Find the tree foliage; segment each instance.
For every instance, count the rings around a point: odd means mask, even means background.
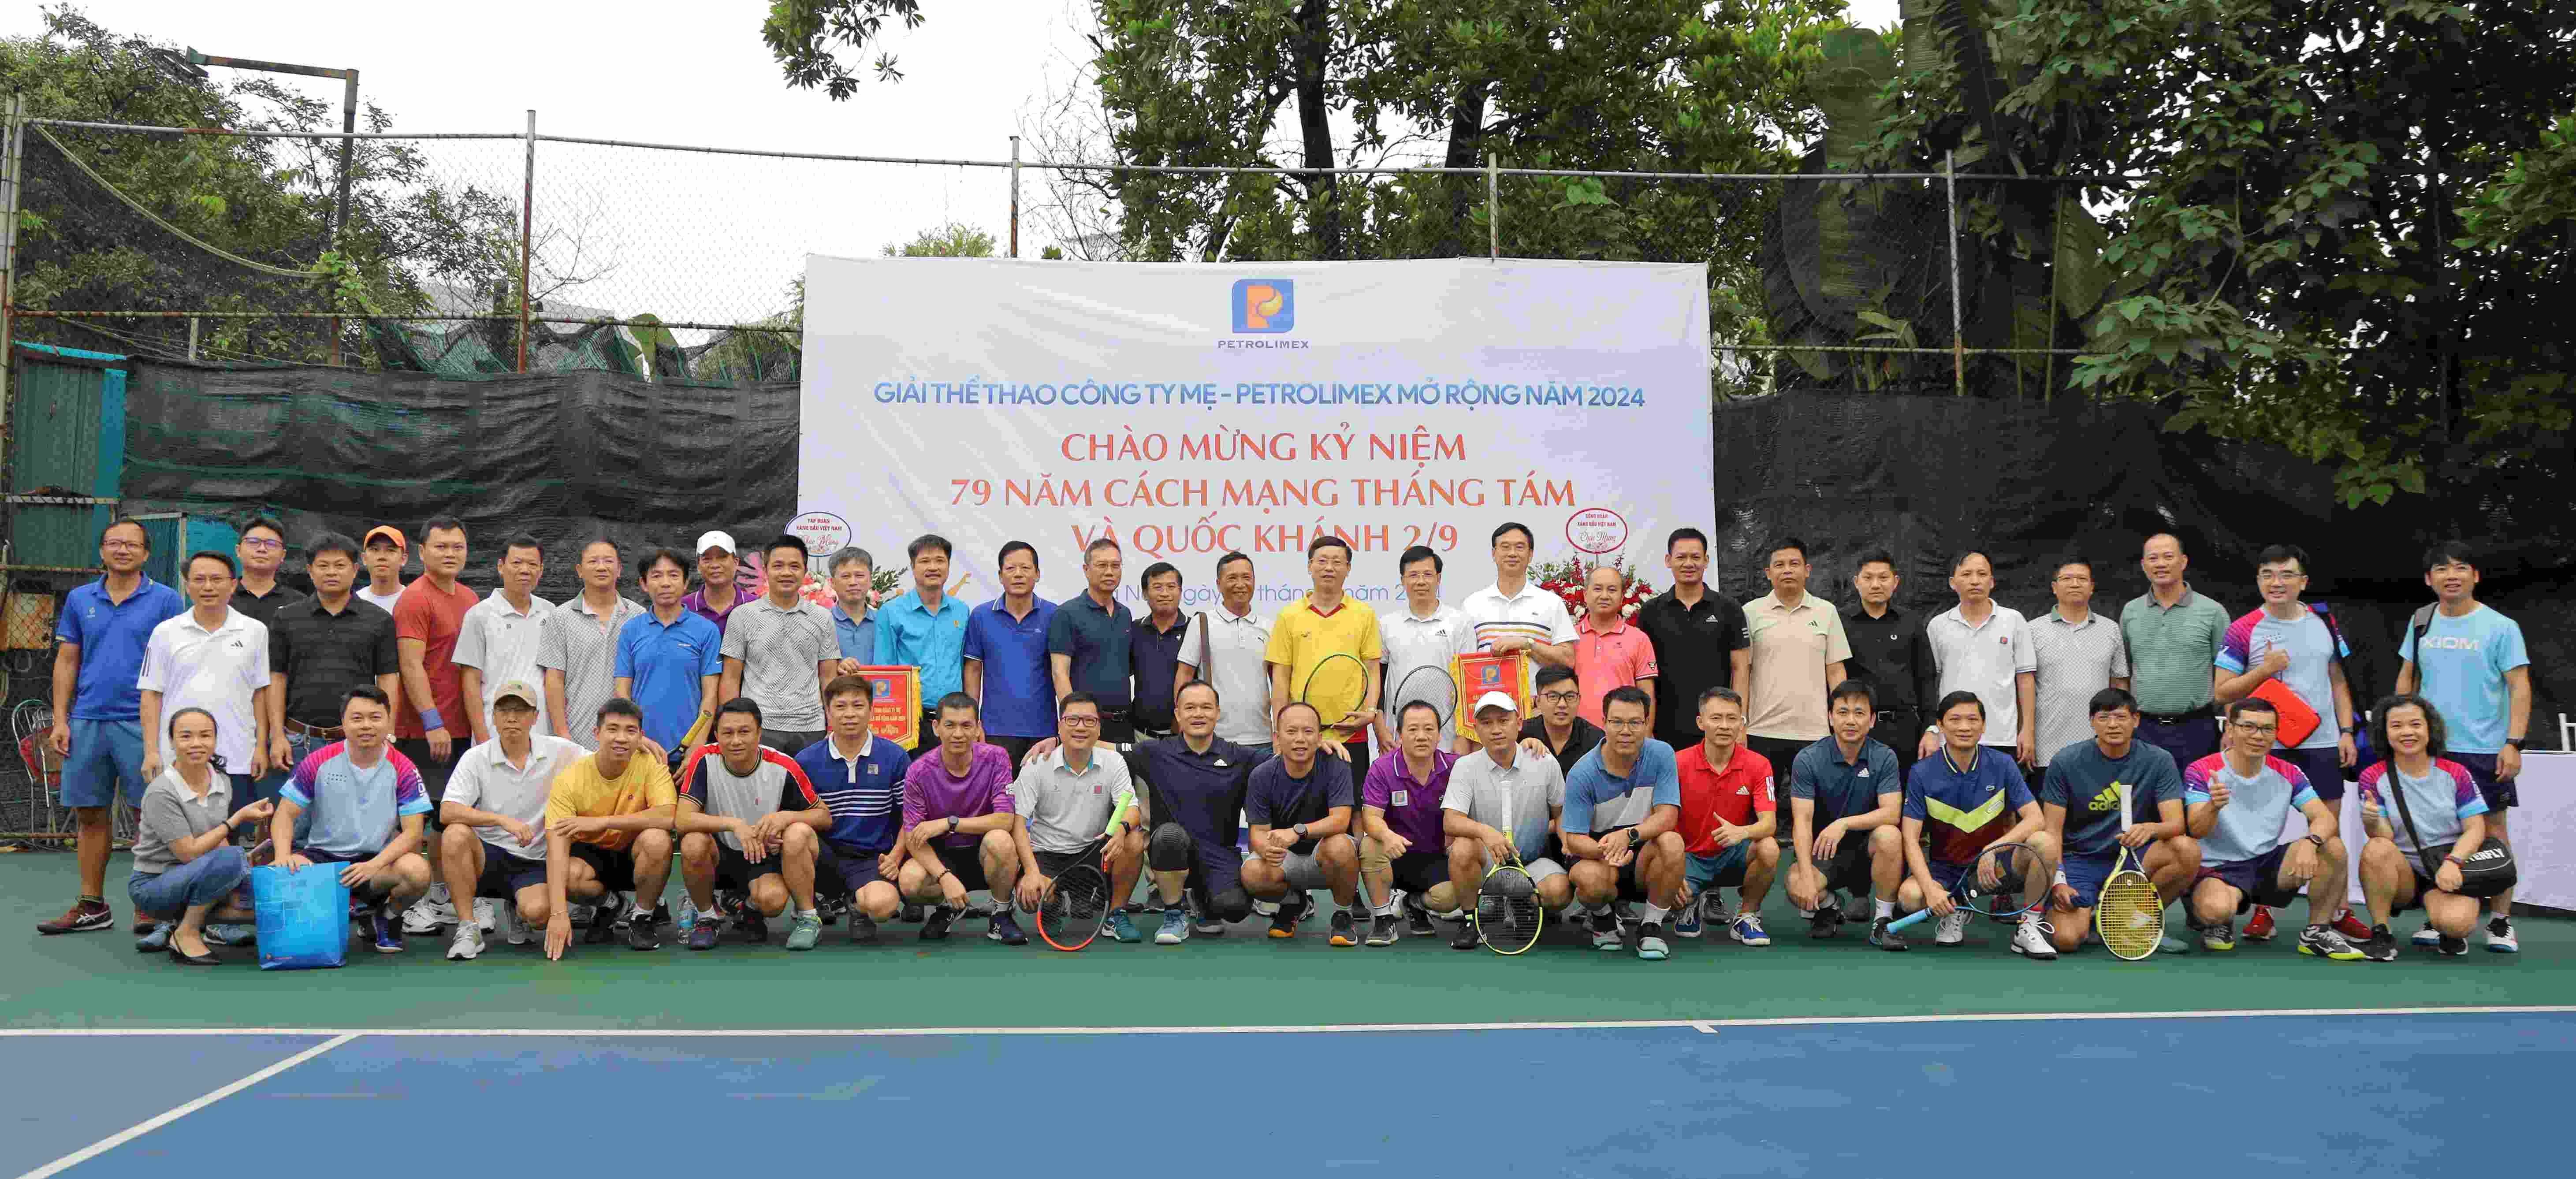
[[[2336,468],[2340,494],[2353,504],[2425,489],[2428,470],[2464,477],[2528,460],[2569,426],[2565,310],[2576,298],[2567,251],[2566,116],[2576,105],[2576,7],[2539,0],[2469,6],[2418,0],[2146,0],[2106,8],[2086,0],[1909,0],[1908,10],[1938,10],[1926,33],[1952,39],[1961,52],[1921,54],[1909,19],[1904,74],[1889,85],[1904,98],[1881,123],[1872,163],[1920,165],[1956,148],[1982,172],[2095,176],[2086,202],[2103,215],[2101,310],[2084,316],[2073,385],[2100,396],[2175,400],[2174,428],[2277,443]],[[1988,202],[1969,229],[1997,252],[2032,252],[2013,210]],[[1991,89],[1961,85],[1960,61],[1979,55],[2016,65]]]
[[[841,48],[856,52],[882,37],[887,19],[897,20],[906,30],[917,28],[926,20],[918,0],[772,0],[760,31],[791,87],[824,89],[832,100],[847,100],[862,80],[845,66],[838,54]],[[900,82],[902,74],[893,55],[881,52],[869,68],[881,82]]]
[[[180,241],[101,192],[31,128],[25,152],[30,180],[18,225],[22,263],[10,294],[22,307],[97,310],[147,309],[252,312],[340,307],[392,316],[427,312],[433,283],[454,287],[485,305],[515,305],[519,211],[515,195],[440,184],[416,144],[360,139],[353,153],[350,218],[333,247],[328,234],[339,179],[338,144],[328,140],[55,132],[110,183],[188,234],[244,258],[292,270],[326,270],[329,280],[285,280],[241,267]],[[25,93],[31,114],[52,118],[160,126],[315,131],[339,130],[337,103],[303,95],[265,74],[192,78],[170,67],[170,46],[111,31],[68,5],[45,10],[43,35],[0,40],[0,88]],[[209,318],[201,351],[215,357],[319,361],[327,351],[326,320]],[[19,337],[90,347],[171,343],[171,321],[30,319],[18,320]],[[362,110],[361,130],[383,131],[392,120],[380,107]]]
[[[984,258],[994,256],[996,240],[991,233],[960,222],[952,222],[919,232],[910,242],[884,245],[881,252],[888,257],[961,257]]]

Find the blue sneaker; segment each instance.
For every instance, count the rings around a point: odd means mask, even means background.
[[[1164,910],[1160,926],[1155,936],[1155,942],[1159,945],[1178,945],[1187,940],[1191,933],[1189,917],[1182,907],[1177,905]]]
[[[158,921],[154,923],[148,931],[137,937],[135,947],[138,952],[147,953],[155,953],[165,951],[168,947],[170,939],[175,929],[175,922]],[[209,936],[208,941],[214,940]]]
[[[1108,928],[1114,940],[1118,942],[1132,944],[1143,941],[1143,936],[1133,923],[1130,913],[1123,908],[1114,912],[1109,919]]]
[[[399,953],[405,950],[403,931],[400,917],[379,906],[368,913],[368,919],[373,937],[374,948],[380,953]]]
[[[989,918],[988,939],[1012,946],[1020,946],[1028,943],[1025,934],[1018,925],[1008,902],[998,902]]]
[[[230,947],[247,947],[256,945],[256,927],[247,923],[214,923],[204,927],[205,939],[210,945]]]
[[[1700,938],[1704,931],[1704,923],[1700,904],[1691,904],[1675,912],[1672,932],[1677,936],[1683,938]]]
[[[1748,946],[1761,947],[1771,945],[1771,940],[1763,928],[1758,916],[1751,914],[1740,914],[1734,918],[1729,927],[1730,936],[1736,941]]]

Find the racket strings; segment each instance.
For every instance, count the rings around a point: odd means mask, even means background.
[[[2161,942],[2164,930],[2164,903],[2147,877],[2134,871],[2125,871],[2114,874],[2102,887],[2095,912],[2095,925],[2106,948],[2121,959],[2136,960],[2154,952]]]

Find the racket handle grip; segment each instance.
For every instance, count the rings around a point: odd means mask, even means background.
[[[1892,920],[1889,925],[1890,932],[1899,931],[1923,922],[1934,914],[1926,907]]]

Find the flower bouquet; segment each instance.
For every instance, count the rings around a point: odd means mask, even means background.
[[[1536,566],[1531,576],[1540,588],[1554,594],[1564,602],[1570,616],[1580,618],[1586,613],[1585,588],[1589,569],[1597,563],[1583,558],[1566,558]],[[1610,563],[1628,579],[1628,588],[1623,598],[1621,611],[1622,617],[1633,617],[1642,604],[1653,597],[1657,591],[1636,574],[1634,566],[1623,560]]]

